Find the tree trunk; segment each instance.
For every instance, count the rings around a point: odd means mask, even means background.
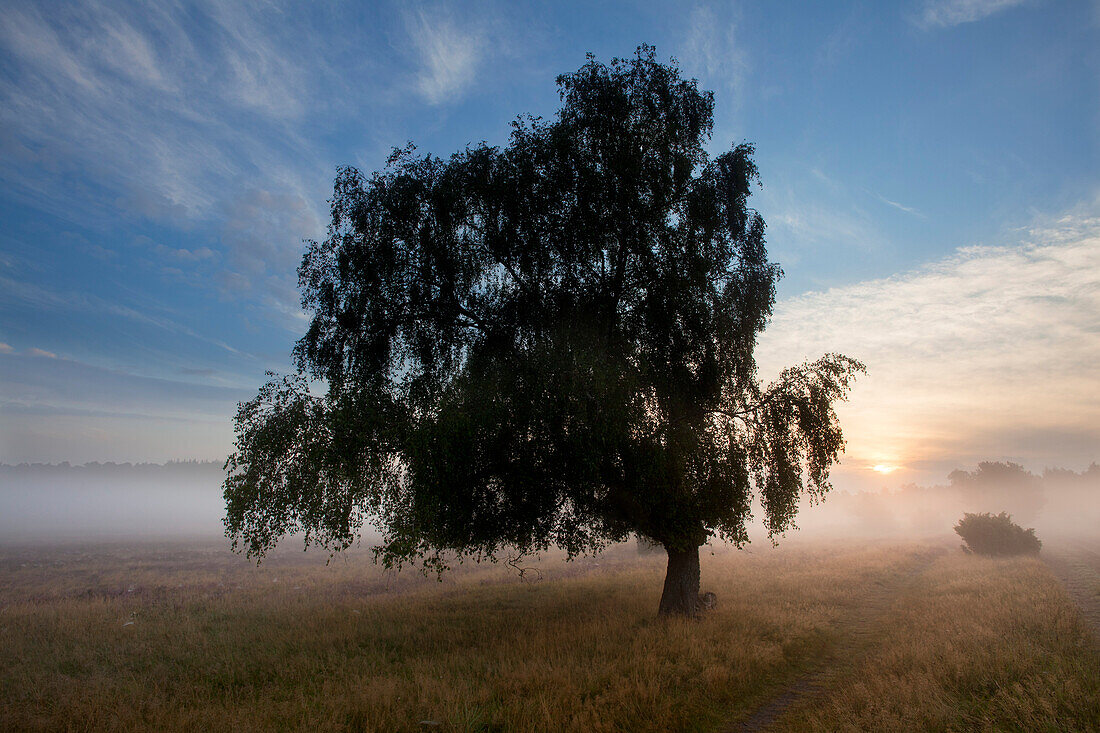
[[[668,564],[664,586],[659,608],[659,615],[681,615],[693,617],[698,615],[698,602],[700,583],[700,568],[698,546],[688,550],[676,551],[668,549]]]

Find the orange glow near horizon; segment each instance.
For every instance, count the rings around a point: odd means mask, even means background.
[[[1060,215],[1039,216],[1018,240],[1001,245],[963,246],[950,255],[896,275],[803,294],[778,301],[771,324],[760,339],[757,360],[764,379],[774,379],[789,364],[817,359],[823,353],[839,352],[861,360],[868,370],[854,381],[849,399],[835,407],[847,449],[833,476],[837,487],[870,490],[909,482],[927,486],[943,484],[954,469],[972,470],[981,461],[1014,461],[1034,472],[1056,466],[1084,468],[1096,459],[1100,433],[1100,295],[1100,200],[1097,196]]]

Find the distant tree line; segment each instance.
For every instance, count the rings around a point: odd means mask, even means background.
[[[32,476],[93,475],[102,476],[119,475],[133,476],[154,474],[158,475],[221,474],[224,464],[218,461],[182,460],[163,463],[137,463],[93,462],[82,464],[72,464],[67,461],[59,463],[28,463],[10,464],[0,463],[0,476]]]
[[[1014,462],[980,462],[974,470],[959,469],[949,473],[947,484],[927,486],[911,483],[889,492],[836,492],[825,506],[819,508],[813,518],[817,524],[869,534],[894,533],[941,533],[964,513],[1007,513],[1020,522],[1042,528],[1086,530],[1092,521],[1100,521],[1100,464],[1094,463],[1081,472],[1063,468],[1049,468],[1035,474]]]

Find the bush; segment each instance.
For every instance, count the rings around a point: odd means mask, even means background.
[[[976,514],[966,513],[953,530],[965,541],[964,550],[984,555],[1038,554],[1042,542],[1036,537],[1034,528],[1025,529],[1012,522],[1010,514],[1002,512],[997,515],[986,513]]]

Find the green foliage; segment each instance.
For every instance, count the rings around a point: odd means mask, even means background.
[[[997,515],[989,513],[974,514],[966,513],[953,530],[966,542],[964,547],[967,551],[982,555],[998,555],[1037,554],[1040,550],[1042,542],[1036,537],[1034,528],[1025,529],[1012,522],[1011,516],[1004,512]]]
[[[633,59],[589,63],[558,80],[562,106],[555,119],[519,118],[506,147],[472,146],[445,159],[396,149],[385,170],[366,176],[350,166],[337,172],[327,239],[311,243],[299,270],[303,307],[312,313],[311,327],[294,349],[300,375],[271,382],[237,414],[237,451],[228,459],[226,532],[252,555],[261,555],[286,533],[304,529],[307,539],[338,550],[353,542],[366,517],[385,532],[377,553],[387,565],[413,559],[441,568],[447,552],[491,557],[507,546],[524,554],[557,545],[575,556],[637,532],[669,548],[695,548],[714,535],[742,544],[754,488],[762,500],[770,533],[791,527],[802,490],[821,498],[843,441],[833,408],[863,365],[839,354],[787,370],[770,386],[757,381],[753,348],[771,313],[780,268],[767,260],[763,219],[746,205],[757,171],[748,143],[710,159],[704,148],[712,127],[713,98],[643,45]],[[309,393],[309,377],[328,387],[324,397]]]

